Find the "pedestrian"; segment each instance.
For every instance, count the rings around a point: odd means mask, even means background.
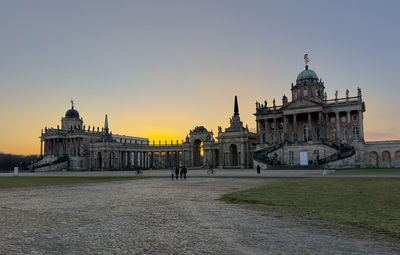
[[[257,165],[257,174],[260,174],[260,167],[261,166]]]
[[[180,171],[180,178],[182,181],[183,177],[184,169],[182,166],[182,169]]]
[[[177,167],[175,167],[175,175],[176,181],[178,178],[179,172],[179,168]]]
[[[175,174],[174,168],[171,168],[170,172],[172,180],[174,180],[174,172]]]
[[[183,166],[182,171],[183,171],[184,179],[186,179],[187,169],[185,166]]]

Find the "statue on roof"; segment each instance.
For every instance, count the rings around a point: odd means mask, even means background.
[[[285,105],[287,104],[288,100],[285,94],[284,93],[282,100],[282,104]]]
[[[308,54],[305,54],[304,57],[305,65],[308,66],[308,64],[310,61],[309,56],[308,58]]]

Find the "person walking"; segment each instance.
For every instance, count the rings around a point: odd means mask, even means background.
[[[182,169],[180,171],[180,178],[182,181],[183,177],[184,169],[182,166]]]
[[[260,174],[260,170],[261,170],[259,165],[257,165],[257,174]]]
[[[174,168],[171,168],[170,172],[172,180],[174,180],[174,172],[175,174]]]
[[[184,179],[186,179],[187,169],[185,166],[183,166],[182,171],[183,171]]]
[[[177,167],[175,167],[175,175],[176,181],[178,178],[179,172],[179,168]]]

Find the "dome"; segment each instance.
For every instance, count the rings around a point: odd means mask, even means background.
[[[305,81],[314,82],[318,81],[318,77],[316,73],[313,70],[305,69],[298,75],[296,81],[298,82]]]
[[[193,131],[193,132],[198,133],[208,132],[206,128],[203,126],[196,126],[194,130]]]
[[[79,119],[79,115],[78,111],[76,111],[73,107],[67,111],[65,115],[65,118],[74,118]]]

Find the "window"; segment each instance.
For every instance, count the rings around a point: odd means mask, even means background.
[[[359,131],[358,127],[354,126],[352,130],[353,132],[352,131],[353,135],[353,139],[354,141],[358,141],[359,137]]]
[[[353,121],[357,121],[358,119],[357,115],[353,115],[352,118]]]
[[[292,164],[290,165],[294,164],[294,152],[293,151],[289,151],[288,154],[289,164]]]
[[[308,89],[306,88],[304,88],[303,92],[303,96],[306,97],[307,97],[308,93]]]

